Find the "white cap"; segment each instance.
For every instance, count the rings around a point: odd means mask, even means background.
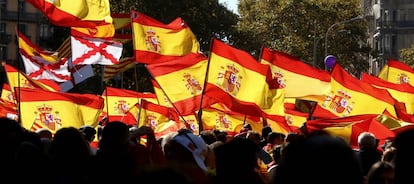
[[[208,150],[207,144],[206,144],[202,138],[189,132],[181,132],[183,133],[179,133],[172,139],[183,146],[193,154],[194,160],[195,160],[197,164],[202,170],[207,171],[207,168],[204,162],[205,160],[205,155]]]

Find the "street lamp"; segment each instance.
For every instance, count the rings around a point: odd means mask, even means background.
[[[328,54],[328,38],[327,40],[328,35],[332,28],[333,28],[338,25],[343,24],[357,20],[363,19],[363,16],[359,16],[352,18],[348,20],[340,21],[342,22],[337,22],[331,25],[327,30],[325,34],[325,56],[329,55]]]

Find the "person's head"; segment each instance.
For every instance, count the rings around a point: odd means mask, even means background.
[[[97,132],[93,127],[88,125],[84,125],[79,128],[80,132],[85,136],[85,138],[88,142],[92,142],[94,139]]]
[[[130,140],[129,139],[130,135],[129,134],[129,128],[125,123],[118,121],[111,121],[106,124],[102,131],[101,139],[99,140],[99,144],[100,150],[113,151],[118,151],[117,149],[121,147],[125,147],[128,146]]]
[[[315,134],[300,140],[289,142],[283,151],[283,156],[274,175],[275,179],[275,183],[279,184],[296,183],[311,183],[326,184],[330,183],[343,184],[363,184],[363,173],[358,159],[353,149],[342,139],[338,137],[334,137],[327,134]]]
[[[377,161],[379,162],[374,163],[370,169],[367,175],[367,184],[392,184],[394,183],[395,175],[394,167],[391,163],[382,161]]]
[[[214,131],[206,130],[204,130],[200,132],[201,139],[202,138],[205,142],[205,143],[209,145],[215,142],[216,141],[217,141],[216,135],[212,132]]]
[[[223,143],[227,141],[227,137],[228,135],[226,131],[215,130],[213,131],[218,141],[224,142]]]
[[[268,138],[267,139],[269,143],[279,145],[284,143],[285,139],[286,136],[282,133],[278,132],[272,132],[268,134]]]
[[[267,139],[267,136],[270,135],[268,134],[272,132],[272,128],[269,126],[264,126],[262,129],[262,130],[261,134],[264,139]]]
[[[49,129],[45,128],[41,128],[37,130],[36,129],[35,133],[38,134],[41,139],[47,139],[51,140],[53,138],[53,134],[52,133]]]
[[[261,139],[260,136],[261,135],[257,132],[252,130],[249,130],[247,133],[245,138],[255,143],[255,144],[259,144]]]
[[[172,136],[167,136],[163,138],[163,148],[164,154],[166,158],[170,163],[177,164],[195,164],[202,170],[207,172],[207,166],[205,162],[206,157],[208,153],[208,146],[201,137],[194,134],[188,129],[181,129],[176,133],[170,135]]]
[[[371,148],[376,148],[378,144],[378,142],[374,134],[369,132],[363,132],[359,134],[358,139],[358,145],[360,149]]]

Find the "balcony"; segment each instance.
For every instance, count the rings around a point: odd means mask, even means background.
[[[6,45],[11,42],[11,34],[4,33],[0,33],[0,44],[4,44]]]
[[[21,12],[19,16],[17,11],[2,11],[1,14],[1,20],[4,21],[15,21],[17,22],[18,20],[22,22],[36,23],[43,22],[48,22],[48,20],[40,13],[35,13]]]

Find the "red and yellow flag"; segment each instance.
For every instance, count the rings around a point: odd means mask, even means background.
[[[118,64],[110,65],[105,65],[104,68],[104,74],[103,78],[104,80],[108,80],[115,76],[116,75],[123,72],[136,66],[135,59],[132,57],[125,57],[120,60]]]
[[[131,11],[133,39],[133,46],[135,53],[135,60],[140,63],[151,64],[165,62],[188,54],[189,53],[200,53],[200,45],[196,38],[196,37],[188,26],[181,18],[177,18],[168,24],[164,24],[142,13],[135,11]]]
[[[14,93],[14,88],[17,87],[25,88],[42,89],[50,91],[60,91],[60,87],[56,82],[49,80],[46,79],[36,80],[30,78],[25,74],[19,71],[15,68],[10,65],[6,64],[4,65],[10,88]]]
[[[156,95],[158,103],[159,104],[166,107],[173,107],[173,106],[168,98],[165,94],[164,92],[156,80],[152,78],[151,81],[154,91],[154,92]]]
[[[215,102],[210,102],[208,97],[203,97],[202,94],[204,86],[208,62],[207,57],[201,54],[190,53],[180,58],[174,59],[168,62],[147,65],[147,69],[152,75],[166,96],[178,111],[182,115],[188,115],[192,114],[201,108],[209,106]]]
[[[59,128],[71,126],[78,128],[84,125],[90,125],[94,127],[98,125],[98,118],[101,113],[104,106],[104,101],[102,97],[96,95],[90,94],[63,93],[57,92],[53,92],[39,89],[21,88],[16,96],[20,96],[19,102],[20,106],[20,114],[22,126],[27,129],[34,130],[41,128],[46,128],[55,133]]]
[[[322,99],[329,93],[330,89],[330,75],[327,71],[316,68],[305,63],[301,61],[297,58],[288,54],[278,51],[274,51],[264,47],[262,50],[262,53],[260,62],[263,64],[267,64],[271,66],[272,75],[285,89],[285,98],[297,98],[309,100]]]
[[[127,113],[125,121],[128,124],[137,125],[138,127],[145,126],[151,127],[156,135],[157,138],[168,133],[172,131],[177,131],[178,129],[183,127],[179,122],[178,114],[176,113],[175,109],[163,106],[144,100],[141,101],[141,102],[134,105]]]
[[[385,89],[390,93],[392,97],[396,99],[396,100],[405,104],[405,109],[408,114],[414,114],[414,87],[410,85],[407,83],[401,83],[399,84],[390,82],[374,76],[372,76],[366,73],[362,73],[361,78],[361,80],[381,89]]]
[[[103,114],[106,114],[108,118],[108,121],[123,121],[127,112],[137,103],[142,99],[151,99],[156,100],[156,98],[154,94],[150,93],[142,93],[130,90],[111,87],[106,87],[106,88],[102,94],[104,101],[105,106],[104,104]],[[135,121],[134,126],[136,123]]]
[[[216,98],[217,102],[223,103],[232,110],[245,114],[261,116],[262,112],[262,109],[268,109],[272,108],[274,98],[277,94],[279,85],[276,81],[272,79],[270,67],[264,64],[261,64],[248,53],[244,51],[234,48],[217,39],[213,39],[207,78],[207,83],[204,95],[212,98]]]
[[[331,91],[324,101],[318,101],[312,114],[312,116],[321,118],[344,117],[365,114],[381,114],[386,110],[395,116],[396,114],[394,106],[396,101],[387,90],[383,89],[377,88],[350,75],[338,64],[336,64],[331,73]]]
[[[18,116],[17,105],[8,101],[6,101],[2,99],[0,99],[0,117],[4,117],[18,121]]]
[[[113,22],[112,18],[110,14],[110,5],[109,0],[85,0],[73,2],[74,1],[60,0],[26,0],[45,15],[51,23],[57,26],[66,27],[88,27],[92,28],[100,24],[111,23]]]
[[[390,82],[399,84],[404,83],[408,83],[413,86],[414,86],[414,69],[413,69],[408,65],[402,62],[397,60],[389,59],[387,63],[382,69],[378,75],[378,77],[382,79]]]
[[[202,109],[202,116],[203,130],[217,130],[226,131],[230,135],[235,135],[239,133],[242,128],[244,124],[251,124],[253,130],[258,131],[256,132],[261,132],[261,128],[263,128],[263,123],[260,117],[251,116],[236,112],[229,109],[223,104],[217,103],[207,108]]]
[[[15,100],[14,94],[11,89],[9,84],[5,83],[3,83],[2,91],[1,92],[1,96],[0,98],[5,101],[8,102],[15,104],[16,103]]]
[[[370,132],[374,134],[376,138],[380,140],[379,145],[381,145],[386,139],[390,139],[394,138],[396,134],[391,130],[385,126],[376,119],[379,114],[364,114],[362,115],[358,115],[338,118],[326,119],[310,120],[306,122],[306,130],[310,133],[315,132],[313,131],[323,130],[334,136],[338,136],[342,138],[349,143],[352,147],[357,148],[358,146],[358,137],[360,133],[365,132]]]

